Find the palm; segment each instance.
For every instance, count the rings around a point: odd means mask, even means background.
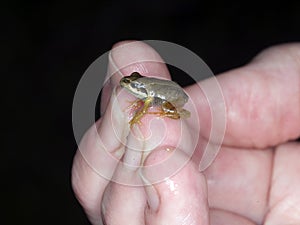
[[[299,65],[299,45],[297,46],[284,46],[266,51],[251,64],[247,66],[227,73],[218,78],[224,90],[227,106],[228,129],[226,133],[222,150],[215,161],[205,173],[208,181],[209,199],[211,207],[235,213],[228,218],[233,220],[245,217],[257,223],[276,224],[299,224],[300,181],[299,176],[300,166],[299,162],[300,154],[300,147],[299,143],[286,142],[299,137],[300,101],[299,91],[300,87]],[[226,216],[226,212],[221,214]]]

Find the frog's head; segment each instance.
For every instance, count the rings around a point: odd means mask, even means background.
[[[123,87],[125,87],[127,83],[128,84],[133,83],[133,82],[142,77],[138,72],[133,72],[130,76],[126,76],[121,79],[120,81],[120,85]]]
[[[139,98],[145,98],[147,97],[147,93],[143,82],[139,81],[139,77],[140,78],[144,77],[137,72],[133,72],[130,76],[126,76],[121,79],[120,82],[120,86],[124,88],[128,91],[135,96]]]

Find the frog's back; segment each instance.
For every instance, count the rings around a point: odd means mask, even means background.
[[[148,95],[163,100],[167,101],[174,105],[176,107],[183,107],[186,102],[188,101],[188,97],[187,95],[179,85],[173,81],[167,80],[158,79],[154,78],[149,78],[148,76],[147,85]]]

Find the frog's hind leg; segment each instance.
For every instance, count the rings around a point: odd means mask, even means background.
[[[153,97],[149,97],[144,100],[144,104],[142,109],[138,111],[130,121],[129,123],[130,125],[131,126],[136,123],[139,123],[141,118],[148,112],[148,110],[152,103],[154,99]]]
[[[178,112],[181,118],[187,119],[188,118],[192,115],[191,114],[189,111],[182,108],[183,109],[178,110]]]
[[[173,119],[179,119],[180,117],[180,115],[177,110],[175,106],[174,106],[169,102],[166,102],[162,103],[162,105],[160,109],[160,111],[156,112],[148,112],[148,114],[152,114],[159,115],[161,117],[167,117]]]
[[[167,117],[173,119],[181,119],[179,118],[185,119],[190,117],[190,112],[184,109],[176,109],[176,111],[172,111],[168,112],[169,111],[164,111],[162,108],[160,111],[156,112],[149,112],[146,114],[153,114],[157,115],[161,117]]]

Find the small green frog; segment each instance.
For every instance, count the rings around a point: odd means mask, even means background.
[[[173,119],[186,118],[190,117],[190,112],[182,108],[188,100],[189,97],[179,85],[173,81],[160,79],[151,77],[145,77],[141,75],[137,72],[133,72],[130,76],[123,77],[120,81],[120,86],[124,88],[131,94],[138,98],[131,106],[135,105],[142,105],[136,113],[129,123],[131,126],[136,123],[139,123],[140,119],[147,113],[152,114],[157,114],[161,116],[165,116]],[[148,112],[148,108],[152,106],[160,106],[160,112]]]

